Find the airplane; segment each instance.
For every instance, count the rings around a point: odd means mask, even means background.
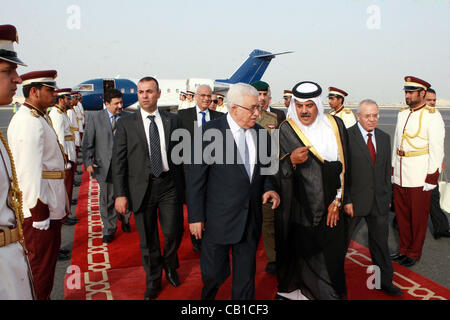
[[[225,94],[228,90],[231,84],[242,82],[250,84],[261,79],[269,64],[275,56],[285,54],[292,53],[291,51],[272,54],[271,52],[256,49],[252,51],[247,59],[229,79],[218,79],[214,80],[210,79],[194,78],[175,80],[158,80],[161,92],[161,96],[158,102],[158,107],[165,109],[173,108],[178,106],[180,102],[179,98],[181,91],[195,91],[199,85],[206,84],[212,88],[214,93],[220,93]],[[114,88],[118,89],[122,92],[124,107],[128,110],[133,110],[137,109],[138,102],[137,95],[137,84],[139,80],[119,78],[98,78],[85,81],[79,84],[72,89],[75,91],[79,91],[83,97],[82,103],[85,110],[100,110],[104,108],[103,99],[104,91],[110,88]]]

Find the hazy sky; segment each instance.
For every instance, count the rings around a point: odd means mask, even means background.
[[[272,61],[263,77],[272,87],[274,100],[280,100],[283,89],[291,89],[298,81],[309,80],[318,82],[325,91],[331,85],[349,92],[348,101],[358,101],[364,98],[371,98],[381,103],[403,102],[403,77],[409,74],[428,80],[437,91],[439,98],[450,99],[450,0],[330,0],[316,1],[232,0],[222,1],[200,0],[147,0],[110,1],[58,0],[15,0],[1,2],[0,24],[14,24],[18,29],[20,42],[15,49],[28,66],[19,68],[19,74],[35,70],[56,69],[59,75],[57,80],[60,87],[72,87],[81,82],[92,78],[117,76],[135,78],[151,75],[161,79],[209,78],[214,79],[228,78],[248,56],[251,51],[256,48],[272,52],[293,51],[295,53],[277,57]]]

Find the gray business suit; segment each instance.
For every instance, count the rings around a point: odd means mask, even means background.
[[[348,129],[349,151],[350,149],[349,174],[350,178],[346,190],[350,202],[353,204],[355,218],[346,217],[348,220],[348,238],[347,247],[351,239],[352,234],[359,222],[364,217],[367,223],[369,232],[369,247],[373,264],[379,266],[381,271],[381,282],[382,286],[387,286],[391,285],[393,272],[392,264],[389,255],[388,242],[388,216],[392,190],[391,181],[391,147],[389,135],[378,129],[374,130],[376,150],[376,160],[374,166],[367,145],[357,124]]]
[[[90,112],[82,142],[83,154],[83,161],[86,168],[91,165],[95,164],[99,167],[94,167],[94,176],[99,184],[100,190],[100,208],[103,225],[103,235],[113,235],[117,228],[117,217],[124,223],[128,223],[131,212],[123,216],[117,213],[114,207],[113,186],[111,176],[111,163],[113,148],[113,140],[114,136],[111,125],[111,122],[107,108],[100,111],[91,113]],[[117,121],[131,113],[122,111]]]

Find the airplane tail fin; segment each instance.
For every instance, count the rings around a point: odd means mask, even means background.
[[[215,80],[221,82],[233,84],[236,83],[241,82],[250,84],[261,79],[269,64],[273,58],[277,55],[286,54],[292,52],[287,52],[277,53],[273,54],[269,52],[257,49],[255,49],[250,53],[249,57],[229,79]]]

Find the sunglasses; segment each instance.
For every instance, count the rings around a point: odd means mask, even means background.
[[[218,103],[218,100],[216,99],[211,101],[216,104]]]

